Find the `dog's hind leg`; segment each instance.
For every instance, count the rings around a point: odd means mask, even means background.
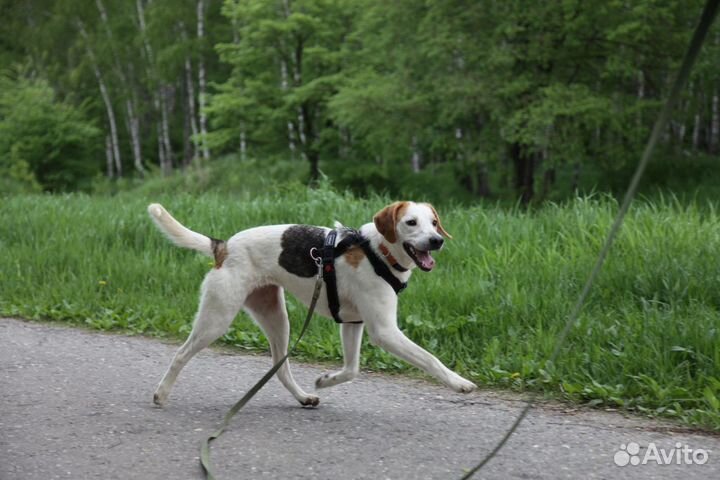
[[[281,287],[274,285],[267,285],[256,289],[248,295],[245,304],[245,309],[255,320],[264,332],[269,341],[273,363],[277,362],[287,354],[288,348],[290,326],[285,305],[284,293]],[[296,383],[291,373],[288,360],[278,369],[277,374],[280,381],[303,406],[316,406],[319,402],[319,398],[303,391]]]
[[[345,323],[341,325],[341,331],[344,360],[344,366],[342,370],[338,372],[325,374],[316,380],[316,388],[322,388],[330,387],[345,382],[350,381],[358,375],[359,371],[360,350],[363,332],[363,323],[357,324]]]
[[[191,332],[187,340],[178,350],[155,392],[153,400],[155,404],[160,405],[164,404],[181,370],[195,354],[208,346],[226,332],[240,308],[245,297],[244,292],[231,291],[225,272],[218,270],[212,270],[207,276],[203,283],[200,303]]]

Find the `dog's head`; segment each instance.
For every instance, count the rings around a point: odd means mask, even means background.
[[[434,267],[435,263],[430,251],[442,249],[444,242],[444,237],[452,238],[450,234],[443,228],[438,215],[433,206],[428,203],[418,203],[402,201],[387,206],[378,212],[373,219],[378,232],[383,235],[389,243],[401,246],[403,250],[421,270],[430,271]]]

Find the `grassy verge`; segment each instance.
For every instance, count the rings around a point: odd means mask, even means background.
[[[418,271],[400,301],[400,324],[410,337],[440,357],[446,364],[479,382],[517,389],[537,389],[573,400],[678,418],[688,424],[720,430],[720,222],[713,208],[683,207],[668,201],[639,203],[631,212],[619,240],[559,361],[553,365],[545,362],[596,255],[617,207],[611,199],[585,199],[528,213],[497,208],[444,208],[443,224],[456,237],[438,257],[438,268],[428,275]],[[172,246],[153,228],[144,210],[149,201],[160,201],[190,228],[224,239],[238,230],[261,224],[299,222],[327,225],[336,219],[354,227],[366,222],[388,199],[361,200],[324,189],[312,191],[290,187],[259,196],[161,194],[148,198],[141,194],[121,194],[115,197],[63,196],[21,196],[4,198],[0,204],[0,314],[83,323],[97,329],[120,329],[161,336],[184,337],[190,330],[200,282],[211,260]],[[317,318],[299,349],[305,359],[338,360],[342,353],[334,322]],[[222,340],[244,348],[265,349],[265,339],[243,314]],[[409,367],[368,344],[362,352],[363,367],[398,371]],[[291,299],[288,306],[295,328],[305,309]]]

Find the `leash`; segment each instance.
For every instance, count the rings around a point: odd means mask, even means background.
[[[619,231],[653,151],[667,123],[672,109],[685,85],[708,31],[716,16],[720,0],[708,0],[704,8],[702,15],[669,96],[656,122],[640,161],[625,195],[619,211],[610,230],[596,263],[559,337],[549,361],[554,362],[557,358],[571,328],[575,323],[593,284],[599,274],[611,247]],[[323,258],[312,255],[312,249],[311,254],[318,268],[313,296],[301,331],[288,353],[273,366],[227,413],[218,429],[202,442],[200,460],[201,465],[208,480],[215,480],[210,463],[210,442],[218,438],[234,416],[272,377],[293,352],[305,333],[313,314],[323,283]],[[485,466],[504,446],[526,416],[537,397],[533,394],[513,424],[500,441],[484,459],[464,475],[460,480],[467,480]],[[395,278],[396,285],[386,278],[398,294],[406,286]],[[377,274],[383,276],[379,270],[382,265],[376,265],[373,258],[368,256]]]
[[[237,412],[244,407],[253,396],[269,381],[288,358],[292,354],[305,333],[312,317],[320,294],[323,281],[323,266],[321,257],[313,255],[314,248],[310,250],[310,254],[318,268],[313,294],[304,323],[300,332],[294,343],[283,358],[282,358],[239,400],[234,405],[227,413],[217,430],[208,437],[203,440],[201,447],[200,462],[205,475],[208,480],[215,480],[210,461],[210,442],[218,438],[223,432]]]
[[[717,15],[719,0],[708,0],[702,14],[668,98],[657,120],[639,163],[624,198],[619,211],[610,230],[594,267],[590,274],[578,299],[560,335],[548,362],[554,363],[558,357],[569,332],[576,321],[592,286],[601,270],[609,251],[622,224],[650,158],[670,116],[671,111],[687,81],[698,54],[703,44],[709,29]],[[503,437],[483,460],[465,474],[460,480],[469,479],[497,455],[521,423],[536,400],[537,394],[532,392],[525,406],[513,424]]]

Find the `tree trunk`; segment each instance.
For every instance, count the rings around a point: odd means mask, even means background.
[[[572,178],[572,182],[571,189],[574,194],[578,194],[577,193],[579,189],[579,184],[581,172],[581,166],[580,162],[576,162],[574,166]]]
[[[83,23],[78,18],[77,23],[79,31],[85,42],[86,51],[90,59],[94,74],[98,83],[104,105],[107,113],[110,130],[110,137],[112,149],[114,172],[109,169],[108,174],[109,178],[122,177],[122,165],[119,148],[116,119],[113,107],[108,90],[101,72],[95,55],[93,51],[90,47],[89,39]]]
[[[247,147],[246,134],[245,127],[243,124],[241,128],[240,139],[240,145],[241,161],[243,161],[247,160]]]
[[[489,180],[489,174],[487,166],[484,162],[480,161],[478,163],[478,195],[483,198],[489,198],[492,194],[490,185]]]
[[[115,173],[110,177],[113,178],[114,176],[121,177],[122,175],[122,164],[119,147],[117,128],[115,115],[108,91],[97,65],[95,65],[94,69],[101,93],[102,98],[105,105],[109,123],[111,135],[112,149],[114,159]]]
[[[549,166],[551,167],[546,168],[543,175],[543,190],[542,194],[543,198],[547,198],[549,195],[555,183],[556,177],[556,172],[554,166]]]
[[[162,130],[163,132],[162,126],[162,122],[158,121],[156,128],[157,133],[158,153],[158,161],[161,168],[161,172],[165,172],[167,160],[166,158]],[[161,109],[158,105],[158,110],[162,111]]]
[[[132,102],[129,98],[126,102],[126,109],[128,114],[129,124],[129,129],[131,138],[131,142],[134,160],[134,167],[142,178],[146,174],[142,159],[142,150],[140,136],[140,130],[139,119],[132,105]]]
[[[146,54],[148,58],[148,62],[154,72],[155,67],[154,56],[151,46],[147,38],[146,33],[146,24],[144,14],[144,9],[143,5],[142,0],[136,0],[136,8],[138,16],[138,23],[142,37],[143,41],[143,46],[145,50]]]
[[[319,156],[318,152],[314,149],[309,149],[305,153],[310,164],[310,185],[317,185],[320,177],[319,164]]]
[[[314,181],[319,177],[319,169],[316,176],[313,171],[317,169],[317,158],[312,159],[308,151],[315,148],[314,127],[307,103],[304,103],[298,107],[297,115],[298,119],[297,125],[300,136],[301,149],[303,156],[309,160],[311,164],[311,180]],[[304,40],[298,37],[293,56],[293,87],[301,87],[303,83],[302,68],[302,64],[304,52]],[[284,0],[284,4],[286,9],[286,17],[290,14],[288,2]],[[317,157],[319,152],[313,151],[312,156]],[[315,168],[313,168],[313,162],[315,162]]]
[[[317,149],[315,134],[313,127],[313,121],[307,104],[303,103],[300,108],[301,113],[301,117],[303,120],[304,136],[306,141],[303,147],[303,153],[310,163],[310,184],[317,184],[320,177],[319,164],[319,153]]]
[[[114,165],[113,150],[111,137],[108,133],[105,138],[106,167],[107,177],[111,178],[113,177]]]
[[[417,136],[412,136],[412,147],[411,164],[411,168],[414,173],[419,173],[421,169],[421,154],[418,148]]]
[[[192,164],[193,158],[193,148],[191,138],[189,110],[188,106],[186,102],[182,102],[183,123],[182,144],[183,148],[182,167],[183,169]],[[182,98],[187,96],[186,86],[184,85],[180,94]]]
[[[304,135],[300,129],[296,130],[294,123],[290,119],[287,123],[288,131],[288,143],[291,154],[291,157],[294,161],[296,148],[295,143],[295,137],[297,136],[300,140],[301,144],[304,144]],[[281,81],[281,88],[283,92],[288,91],[288,82],[287,63],[283,58],[280,65]]]
[[[528,153],[526,148],[520,144],[514,143],[511,147],[511,155],[515,171],[515,184],[516,190],[520,196],[521,204],[528,205],[533,198],[534,194],[534,178],[535,160],[534,156]]]
[[[709,153],[717,153],[720,133],[720,117],[718,91],[715,90],[712,97],[711,114],[711,123],[709,143]]]
[[[127,77],[121,66],[120,59],[115,48],[115,43],[109,23],[107,11],[102,0],[96,0],[96,4],[109,44],[114,64],[115,73],[124,91],[127,120],[126,124],[130,138],[135,168],[142,177],[145,173],[145,169],[143,165],[141,142],[139,134],[139,119],[135,113],[137,110],[134,105],[135,101],[135,96]]]
[[[197,35],[201,50],[198,56],[198,77],[199,97],[198,95],[200,128],[203,159],[208,162],[210,156],[210,151],[207,144],[207,128],[206,105],[206,73],[202,50],[204,40],[205,0],[198,0],[197,5]]]
[[[171,87],[168,85],[161,85],[159,94],[160,98],[161,120],[162,139],[164,150],[164,163],[161,164],[161,168],[163,175],[169,175],[172,170],[174,162],[174,156],[169,131],[169,123],[168,92]]]
[[[200,148],[198,140],[198,128],[196,118],[195,99],[195,95],[191,62],[189,57],[186,57],[185,64],[186,82],[187,102],[190,128],[192,137],[192,142],[193,148],[192,157],[193,163],[198,159]]]

